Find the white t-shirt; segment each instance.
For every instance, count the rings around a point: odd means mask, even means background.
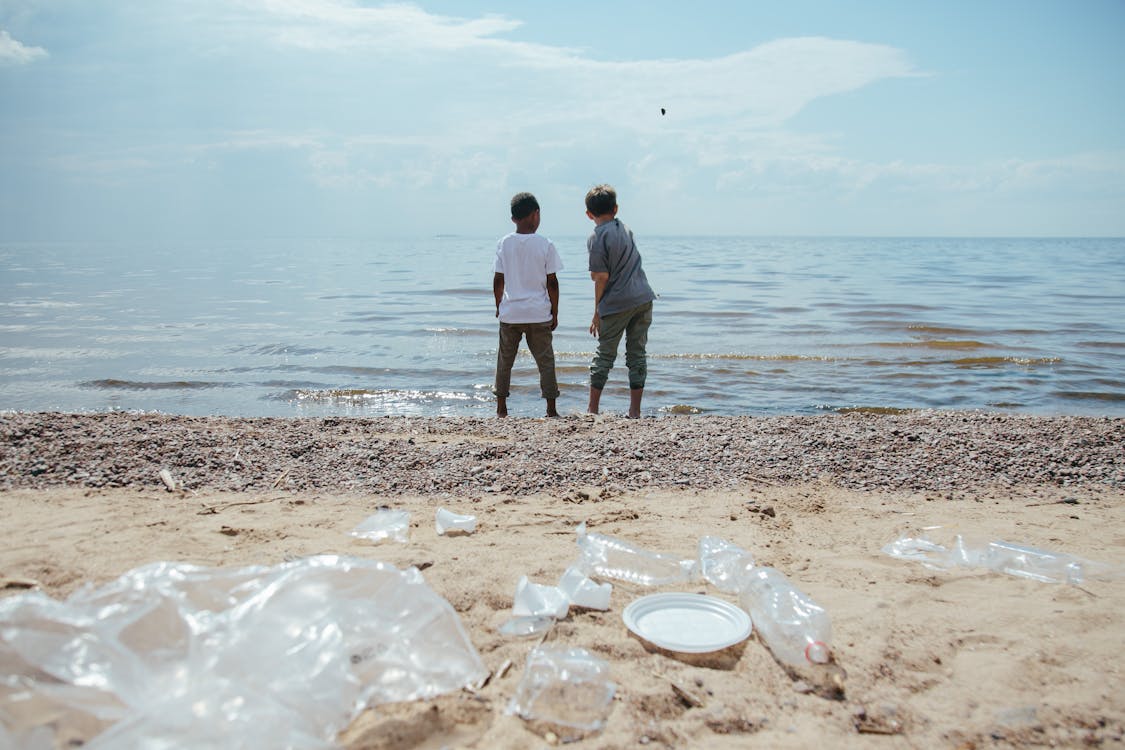
[[[547,291],[546,276],[564,269],[561,259],[552,241],[538,234],[510,233],[498,242],[494,271],[504,275],[504,291],[499,308],[499,320],[505,323],[536,323],[552,321],[550,298]]]

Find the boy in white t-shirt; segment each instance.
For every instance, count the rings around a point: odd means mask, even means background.
[[[526,336],[527,345],[538,366],[542,396],[547,402],[546,416],[557,417],[556,402],[559,392],[556,378],[552,334],[558,324],[559,287],[556,273],[564,267],[551,240],[536,233],[540,224],[540,207],[533,194],[522,192],[511,199],[511,216],[517,230],[499,240],[496,254],[493,285],[497,316],[500,322],[499,343],[494,389],[499,417],[506,417],[512,367],[522,338]]]

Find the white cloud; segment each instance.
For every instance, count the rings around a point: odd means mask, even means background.
[[[13,64],[20,65],[27,64],[47,56],[47,51],[40,47],[25,45],[13,38],[7,31],[0,29],[0,64]]]
[[[345,50],[357,48],[376,49],[387,55],[417,49],[454,50],[487,44],[493,35],[517,29],[522,23],[495,15],[489,15],[476,19],[460,19],[431,14],[412,4],[394,3],[374,7],[360,5],[350,0],[245,0],[242,4],[250,13],[261,12],[270,23],[265,27],[275,40],[283,44],[310,50]]]

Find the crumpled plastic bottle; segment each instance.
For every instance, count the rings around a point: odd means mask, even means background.
[[[643,586],[656,586],[687,583],[697,579],[698,561],[689,559],[681,560],[671,555],[647,551],[626,541],[598,533],[588,533],[584,522],[577,527],[578,543],[581,555],[578,564],[579,569],[588,575],[612,579]]]
[[[750,614],[755,630],[779,663],[811,683],[815,689],[835,697],[843,696],[844,671],[836,665],[831,646],[831,623],[827,612],[806,594],[795,587],[782,573],[771,567],[755,567],[745,576],[739,595],[740,604]]]
[[[711,536],[705,536],[700,539],[698,546],[700,572],[703,578],[724,592],[737,594],[744,587],[747,579],[755,566],[754,559],[750,552],[722,538]]]
[[[984,568],[997,572],[1041,582],[1079,585],[1089,580],[1110,581],[1125,579],[1125,569],[1102,562],[1086,559],[1072,555],[1001,540],[985,542],[969,540],[958,533],[949,546],[930,540],[924,536],[916,537],[905,535],[883,547],[884,554],[901,559],[917,561],[930,568],[945,570],[955,567]]]

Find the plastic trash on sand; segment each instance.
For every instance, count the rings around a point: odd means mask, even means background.
[[[517,584],[513,602],[512,612],[515,617],[534,616],[548,616],[557,619],[566,618],[571,602],[558,586],[551,586],[530,582],[527,576],[521,576]]]
[[[721,590],[728,593],[738,593],[745,585],[754,566],[754,560],[752,554],[736,545],[718,537],[706,536],[700,539],[698,546],[700,572],[703,578]]]
[[[605,611],[609,609],[612,590],[612,585],[608,583],[597,583],[576,567],[570,566],[560,578],[558,587],[568,599],[572,606]]]
[[[157,747],[228,748],[332,748],[336,736],[366,705],[428,698],[479,683],[488,674],[452,606],[426,585],[419,571],[356,558],[317,556],[270,567],[215,569],[160,562],[138,568],[99,588],[85,587],[61,602],[36,591],[0,599],[0,747],[39,748],[81,745],[89,749]]]
[[[616,686],[610,681],[608,663],[583,649],[552,646],[539,646],[530,652],[520,684],[508,707],[508,713],[518,715],[528,723],[528,728],[541,735],[552,733],[564,742],[574,741],[600,731],[603,727],[611,709]]]
[[[681,560],[670,555],[648,551],[623,540],[597,533],[588,533],[584,522],[577,527],[578,544],[580,551],[578,566],[587,575],[617,580],[645,586],[657,586],[687,583],[696,579],[698,564],[697,560],[687,559]]]
[[[930,568],[945,570],[955,567],[984,568],[997,572],[1047,583],[1063,583],[1078,585],[1089,580],[1109,581],[1125,579],[1125,568],[1061,553],[1001,540],[973,542],[958,534],[949,545],[937,543],[924,536],[916,537],[905,535],[883,547],[884,553],[895,558],[916,561]]]
[[[378,543],[386,539],[404,543],[408,541],[410,517],[409,512],[381,509],[364,520],[351,531],[350,535]]]
[[[464,534],[470,534],[475,531],[477,520],[475,516],[458,514],[441,507],[436,511],[435,524],[436,532],[440,535],[446,535],[459,533]]]
[[[749,614],[759,637],[769,649],[776,660],[791,672],[809,681],[817,692],[828,697],[843,697],[845,672],[836,664],[831,645],[832,639],[830,618],[826,610],[793,584],[779,571],[770,567],[755,567],[747,577],[739,593],[740,604]]]
[[[499,626],[498,630],[501,634],[512,637],[530,637],[550,630],[557,620],[552,616],[546,615],[526,615],[511,618]]]

